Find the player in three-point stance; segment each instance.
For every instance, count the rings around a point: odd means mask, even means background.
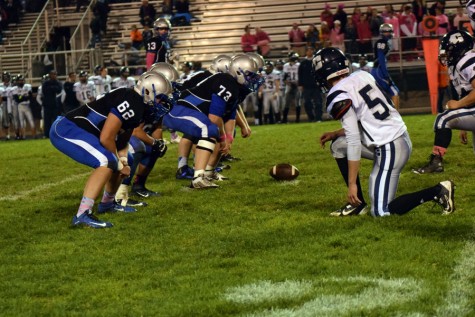
[[[327,111],[335,119],[341,121],[342,129],[332,132],[324,133],[319,140],[322,146],[328,141],[334,140],[331,149],[343,177],[348,186],[348,204],[330,215],[343,216],[362,213],[365,205],[360,184],[358,180],[360,161],[364,149],[372,152],[373,167],[369,180],[369,192],[371,200],[371,214],[376,217],[385,216],[394,214],[403,215],[422,203],[435,200],[442,206],[444,214],[450,214],[455,210],[454,201],[454,183],[450,181],[444,181],[432,187],[416,192],[395,197],[401,171],[407,162],[412,151],[412,146],[406,126],[399,113],[392,105],[390,99],[385,96],[377,85],[373,76],[363,70],[350,74],[350,62],[341,51],[335,48],[325,48],[317,52],[313,61],[313,65],[317,82],[324,91],[328,91],[327,100]],[[335,147],[339,144],[340,148]]]

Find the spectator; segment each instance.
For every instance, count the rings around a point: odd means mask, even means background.
[[[182,73],[179,80],[181,82],[183,82],[187,80],[193,72],[193,63],[191,62],[186,62],[182,64],[182,69],[181,67]]]
[[[415,16],[412,12],[412,8],[409,4],[404,7],[404,12],[400,16],[399,21],[400,25],[402,46],[402,50],[406,52],[412,51],[416,49],[417,43],[417,21]],[[414,54],[406,54],[406,59],[409,61],[414,58]]]
[[[447,34],[450,29],[449,20],[447,16],[443,13],[441,8],[437,6],[435,10],[436,14],[435,16],[438,22],[438,23],[437,35],[441,35],[440,36]]]
[[[348,18],[347,14],[344,10],[344,4],[340,4],[337,6],[337,10],[333,17],[334,20],[339,20],[341,23],[341,27],[344,31],[346,28],[347,18]]]
[[[149,4],[148,0],[142,0],[142,5],[141,5],[139,10],[140,22],[143,26],[147,25],[152,28],[153,23],[155,20],[156,15],[156,11],[153,5],[154,4]]]
[[[372,36],[368,19],[367,18],[367,14],[362,14],[360,17],[360,22],[356,25],[358,37],[359,52],[362,53],[370,53],[372,50],[372,44],[371,40]]]
[[[376,8],[372,8],[371,13],[370,21],[370,25],[371,33],[373,38],[378,38],[379,36],[379,30],[380,26],[384,23],[384,18],[381,16]]]
[[[327,23],[326,22],[322,22],[321,24],[320,37],[321,46],[323,47],[327,47],[331,46],[330,37],[331,31]]]
[[[359,7],[355,7],[352,14],[351,18],[355,27],[357,26],[360,20],[361,14],[362,16],[361,9]]]
[[[52,124],[56,118],[61,112],[60,108],[57,102],[57,95],[62,92],[62,87],[61,83],[57,79],[57,73],[54,69],[49,72],[49,77],[42,85],[42,94],[43,98],[42,100],[44,123],[44,137],[49,139],[49,135],[50,129]]]
[[[305,32],[305,36],[307,43],[307,47],[311,47],[315,49],[319,48],[320,36],[320,34],[318,30],[315,26],[314,24],[309,24],[307,31]]]
[[[358,54],[358,50],[357,39],[358,38],[356,26],[354,25],[352,17],[348,17],[347,20],[346,27],[344,31],[345,33],[345,52],[352,55],[354,54]]]
[[[143,41],[142,33],[138,30],[136,25],[135,24],[131,26],[130,36],[131,42],[132,47],[138,50],[142,49]]]
[[[429,14],[433,16],[436,16],[436,8],[438,8],[440,9],[442,14],[446,13],[445,12],[445,0],[437,0],[429,9]]]
[[[331,46],[339,49],[343,51],[344,52],[345,51],[345,47],[344,43],[345,35],[341,26],[341,22],[339,20],[335,20],[334,23],[334,27],[331,29],[330,34],[330,40]]]
[[[323,100],[322,93],[319,87],[317,87],[313,73],[312,64],[313,55],[315,51],[313,47],[307,47],[305,59],[301,60],[298,70],[298,83],[299,89],[302,94],[304,102],[304,107],[307,114],[308,120],[311,122],[321,122],[322,118],[323,106]],[[339,20],[335,20],[335,23]]]
[[[301,56],[305,55],[305,47],[306,43],[305,34],[299,27],[298,23],[293,23],[292,28],[288,33],[290,45],[290,49]]]
[[[414,15],[416,18],[418,24],[419,24],[427,13],[427,8],[426,1],[424,0],[415,0],[413,1],[412,2],[412,11]]]
[[[395,14],[395,10],[392,4],[386,4],[382,12],[382,18],[386,20],[390,15],[390,13]]]
[[[91,21],[89,25],[92,34],[89,45],[89,48],[95,48],[97,44],[101,45],[101,24],[100,17],[96,14],[94,14],[94,16]]]
[[[257,45],[257,52],[264,57],[268,56],[270,52],[270,48],[269,44],[271,40],[267,33],[260,28],[261,27],[256,27],[255,30],[255,34]]]
[[[323,10],[320,15],[321,21],[322,22],[326,22],[328,25],[331,30],[333,27],[333,23],[334,19],[333,14],[331,11],[331,7],[330,5],[326,3]],[[303,57],[303,54],[302,55]]]
[[[458,7],[457,8],[457,13],[453,21],[453,28],[456,29],[461,29],[461,26],[463,22],[467,22],[470,21],[468,16],[465,12],[464,7],[460,6]]]
[[[88,0],[76,0],[76,12],[79,12],[80,11],[82,6],[86,6],[90,3],[89,2]]]
[[[245,52],[255,52],[255,48],[257,43],[257,40],[255,35],[251,34],[251,27],[248,23],[248,25],[246,25],[244,29],[245,33],[242,35],[241,39],[241,43],[242,51]]]
[[[174,3],[175,8],[176,12],[171,20],[173,26],[174,25],[183,26],[190,25],[192,16],[189,10],[189,1],[187,0],[178,0],[174,1]]]
[[[100,19],[101,30],[103,34],[107,34],[107,25],[108,15],[110,11],[109,0],[97,0],[95,5],[93,11],[96,12]]]
[[[20,21],[20,17],[21,5],[17,2],[13,0],[8,0],[4,7],[7,16],[7,20],[9,24],[11,23],[18,24]]]
[[[384,17],[385,23],[391,24],[393,27],[393,32],[394,30],[392,41],[392,50],[395,51],[399,51],[399,47],[400,29],[399,19],[394,10],[388,12],[388,15],[385,19]],[[391,55],[390,58],[394,58]]]
[[[173,15],[172,4],[172,0],[164,0],[162,3],[162,14],[165,15],[171,16]]]

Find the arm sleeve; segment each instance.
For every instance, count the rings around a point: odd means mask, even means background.
[[[357,161],[361,160],[361,151],[362,149],[361,138],[359,130],[358,122],[356,114],[353,108],[350,108],[341,120],[343,127],[345,131],[345,135],[347,142],[348,149],[347,150],[347,154],[348,160]]]

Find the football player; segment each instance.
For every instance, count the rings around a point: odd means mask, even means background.
[[[153,37],[145,43],[146,51],[146,66],[148,71],[154,63],[161,62],[165,62],[172,63],[176,56],[171,53],[170,48],[169,37],[171,30],[171,24],[169,20],[165,18],[160,18],[155,21],[153,25],[155,36]]]
[[[130,76],[130,71],[128,67],[124,66],[119,69],[120,76],[116,78],[112,81],[112,88],[116,88],[123,87],[130,88],[134,87],[136,83],[134,78]]]
[[[380,26],[379,30],[381,37],[374,45],[374,54],[375,58],[374,62],[374,66],[371,70],[371,74],[373,75],[376,80],[377,84],[382,88],[384,92],[390,96],[396,109],[399,110],[399,90],[391,78],[388,71],[387,66],[387,61],[386,57],[391,50],[392,41],[391,41],[394,32],[392,24],[384,23]]]
[[[111,88],[112,79],[110,75],[108,75],[108,71],[106,67],[100,65],[96,65],[94,69],[94,75],[90,76],[88,80],[93,82],[95,86],[96,92],[96,96],[97,96],[101,94],[109,92]]]
[[[444,171],[443,162],[443,158],[446,153],[451,141],[452,135],[452,129],[457,129],[462,130],[460,136],[461,142],[467,144],[467,135],[465,131],[475,131],[475,81],[472,80],[475,76],[475,52],[472,50],[474,46],[474,39],[468,32],[461,30],[454,30],[444,35],[440,41],[439,50],[439,61],[444,65],[448,66],[450,79],[453,86],[459,96],[459,100],[449,100],[445,107],[446,111],[438,114],[434,123],[435,138],[429,163],[420,168],[414,169],[413,172],[419,174],[431,173]]]
[[[11,92],[13,101],[18,109],[19,136],[19,139],[25,139],[25,129],[26,121],[28,121],[32,137],[36,139],[36,129],[32,111],[30,107],[30,102],[33,94],[32,90],[32,86],[29,84],[25,84],[25,79],[22,74],[17,75],[16,85],[13,87]]]
[[[142,122],[144,117],[151,116],[158,120],[169,111],[172,88],[171,83],[161,74],[144,72],[134,88],[119,88],[101,96],[96,100],[80,107],[56,119],[50,133],[50,140],[57,149],[78,162],[94,168],[94,170],[86,183],[82,199],[78,210],[72,221],[73,227],[82,225],[94,228],[105,228],[112,227],[112,223],[99,220],[94,216],[92,211],[95,200],[100,193],[104,189],[103,195],[98,208],[99,213],[119,211],[128,212],[135,212],[134,208],[120,205],[115,202],[114,197],[122,179],[130,174],[128,151],[128,142],[133,130]]]
[[[77,99],[80,105],[84,105],[95,100],[96,94],[96,92],[95,87],[93,82],[88,80],[88,72],[86,71],[81,71],[79,74],[79,81],[74,84],[73,88],[76,95],[76,99]]]
[[[11,106],[11,96],[10,91],[13,87],[11,83],[11,75],[7,72],[2,72],[2,83],[0,83],[0,123],[5,134],[6,140],[10,140],[10,125],[12,124],[13,116]]]
[[[274,117],[275,115],[275,121],[271,119],[270,122],[280,122],[281,119],[280,114],[280,106],[279,101],[280,87],[279,74],[274,71],[274,65],[272,61],[267,61],[265,65],[264,71],[265,83],[260,87],[259,94],[262,98],[263,108],[264,124],[269,124],[270,109],[272,105]]]
[[[300,113],[301,109],[300,104],[298,101],[299,97],[298,84],[298,70],[300,65],[299,60],[299,54],[291,52],[289,56],[288,62],[284,64],[283,69],[284,77],[284,81],[286,85],[285,93],[284,102],[283,118],[282,123],[288,123],[288,115],[291,105],[295,104],[296,112],[296,123],[300,122]]]
[[[195,154],[195,161],[194,176],[191,182],[190,188],[214,188],[219,187],[211,179],[215,173],[215,168],[218,162],[219,153],[227,153],[233,138],[234,126],[224,124],[229,120],[235,120],[238,104],[252,91],[256,91],[263,82],[262,78],[257,74],[258,70],[257,65],[253,59],[243,54],[233,58],[230,67],[230,73],[218,73],[206,78],[194,87],[182,92],[176,106],[171,111],[164,119],[164,124],[168,127],[182,132],[198,139]]]
[[[435,200],[443,207],[443,214],[449,214],[455,211],[454,198],[455,187],[453,181],[443,181],[432,187],[416,192],[395,197],[401,171],[407,162],[412,151],[412,144],[405,124],[401,116],[378,86],[373,76],[363,70],[350,74],[350,62],[342,52],[335,48],[324,48],[317,52],[313,62],[314,71],[317,83],[327,95],[327,112],[336,120],[340,120],[342,126],[340,130],[323,134],[320,140],[322,147],[327,141],[344,138],[337,143],[345,145],[338,150],[332,146],[332,153],[337,160],[340,171],[343,176],[348,187],[348,204],[331,215],[343,216],[357,214],[356,210],[359,206],[359,214],[363,214],[364,204],[361,188],[358,184],[360,161],[364,149],[372,152],[373,166],[369,180],[369,190],[371,201],[371,214],[376,217],[386,216],[394,214],[403,215],[422,203]]]

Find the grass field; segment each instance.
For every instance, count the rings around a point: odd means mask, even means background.
[[[440,207],[431,203],[424,204],[406,215],[374,219],[370,216],[334,218],[328,214],[345,203],[346,188],[328,149],[321,149],[317,141],[322,132],[339,128],[339,121],[254,127],[252,137],[248,140],[237,138],[232,153],[241,158],[224,174],[232,178],[216,190],[194,191],[184,188],[189,183],[175,180],[177,145],[171,145],[166,156],[159,160],[148,184],[149,188],[160,191],[163,197],[148,200],[149,205],[134,214],[109,214],[100,218],[113,222],[114,228],[103,230],[70,228],[70,221],[77,208],[89,169],[76,163],[53,148],[48,140],[0,142],[1,171],[0,196],[0,316],[308,316],[475,316],[475,248],[474,237],[475,159],[471,145],[460,145],[456,131],[446,158],[446,172],[434,175],[415,175],[409,170],[426,162],[433,143],[433,115],[404,116],[415,149],[402,175],[398,193],[402,194],[430,186],[446,179],[453,179],[458,187],[455,194],[457,211],[450,216],[442,216]],[[268,173],[272,165],[287,161],[299,167],[300,175],[296,182],[279,183],[272,180]],[[363,185],[366,189],[371,162],[364,160],[362,168]]]

